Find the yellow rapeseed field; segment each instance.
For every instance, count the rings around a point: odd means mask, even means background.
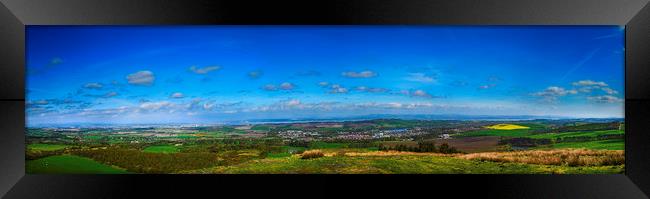
[[[524,129],[529,129],[530,127],[518,125],[512,124],[496,124],[498,125],[486,126],[486,128],[490,129],[503,130],[507,130]]]

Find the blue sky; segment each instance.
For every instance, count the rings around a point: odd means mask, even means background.
[[[83,123],[214,123],[241,120],[289,118],[326,118],[359,116],[373,114],[451,114],[476,115],[522,115],[580,117],[623,117],[624,81],[624,28],[617,26],[27,26],[27,125]]]

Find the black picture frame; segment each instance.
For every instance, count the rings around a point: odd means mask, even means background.
[[[650,135],[646,132],[650,127],[650,79],[650,15],[650,7],[647,0],[426,0],[319,0],[315,1],[185,0],[158,1],[154,0],[42,0],[0,0],[0,130],[0,196],[7,198],[127,198],[142,194],[170,196],[170,194],[225,193],[266,196],[305,193],[297,196],[329,195],[338,196],[349,190],[363,194],[403,197],[407,194],[426,193],[441,197],[440,192],[453,192],[454,197],[476,194],[497,198],[647,198],[650,190]],[[24,140],[25,108],[25,25],[176,25],[215,24],[350,25],[362,24],[423,25],[626,25],[625,78],[626,166],[624,175],[338,175],[69,175],[47,175],[25,174]],[[248,190],[234,190],[246,186]]]

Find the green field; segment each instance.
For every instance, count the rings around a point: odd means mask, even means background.
[[[254,130],[267,131],[271,130],[271,127],[266,125],[256,125],[252,127],[251,126],[251,130]]]
[[[82,129],[71,131],[45,128],[41,129],[29,129],[25,153],[27,173],[141,173],[148,174],[191,173],[368,173],[388,174],[411,173],[452,174],[579,174],[624,173],[624,132],[617,123],[588,123],[576,126],[566,121],[512,121],[507,124],[494,121],[438,121],[383,119],[370,121],[329,123],[269,124],[252,126],[252,131],[246,126],[223,126],[168,128],[156,127],[120,129]],[[368,135],[397,128],[412,129],[408,134],[391,135],[376,139],[354,139],[344,138],[338,135],[361,133]],[[319,133],[311,136],[295,135],[285,130],[299,130]],[[452,139],[439,139],[439,134],[444,133],[446,128],[451,130]],[[318,152],[303,153],[309,150],[319,150],[323,157],[312,155]],[[589,150],[573,150],[580,148]]]
[[[53,144],[30,144],[27,146],[28,150],[39,151],[54,151],[64,149],[70,146],[67,145]]]
[[[292,155],[292,153],[295,153],[300,151],[304,151],[307,149],[304,147],[300,147],[286,146],[282,146],[280,152],[270,153],[267,156],[267,158],[277,158],[288,157]]]
[[[160,145],[156,146],[152,146],[146,147],[143,151],[143,152],[156,153],[176,153],[180,151],[177,147],[170,145]]]
[[[532,135],[533,134],[529,132],[529,129],[523,129],[507,130],[486,129],[464,133],[457,135],[457,137],[466,137],[487,136],[493,136],[512,137],[523,137]]]
[[[525,136],[529,138],[540,139],[553,139],[571,137],[595,137],[603,135],[623,135],[625,132],[622,130],[602,130],[600,131],[596,131],[574,132],[553,133],[549,133],[539,134]]]
[[[546,146],[536,147],[541,149],[546,148],[578,148],[595,149],[618,150],[624,150],[624,140],[622,139],[613,139],[611,140],[600,140],[596,141],[578,142],[564,142],[553,144],[549,146]]]
[[[545,128],[543,125],[531,123],[527,123],[523,124],[516,124],[523,127],[529,127],[529,129],[515,129],[509,130],[489,129],[485,129],[474,131],[463,133],[455,136],[461,137],[465,137],[488,136],[492,136],[515,137],[523,137],[533,135],[530,130]]]
[[[591,174],[602,173],[623,173],[624,166],[573,167],[525,164],[517,163],[502,163],[481,161],[467,160],[451,157],[423,156],[411,155],[400,155],[398,156],[374,156],[352,157],[348,156],[342,157],[325,157],[314,159],[304,160],[294,156],[290,157],[256,160],[232,166],[226,166],[195,170],[181,173],[285,173],[289,174],[296,173],[323,173],[327,174],[344,173],[377,173],[381,174],[402,173],[459,174],[539,174],[562,173],[570,174],[577,173],[587,173]]]
[[[82,157],[70,155],[61,155],[57,156],[52,156],[36,160],[26,161],[26,173],[34,173],[45,174],[49,173],[56,174],[117,174],[130,173],[122,169],[102,164],[90,159]]]
[[[84,138],[92,140],[99,140],[104,138],[106,136],[98,135],[88,135],[84,137]]]
[[[349,146],[345,143],[337,143],[319,142],[314,142],[312,143],[311,143],[309,148],[314,149],[325,149],[342,148],[346,148]]]

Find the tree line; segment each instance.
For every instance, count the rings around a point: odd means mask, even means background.
[[[435,142],[433,141],[419,141],[417,146],[409,146],[402,144],[398,144],[394,146],[388,146],[380,145],[379,148],[380,151],[398,151],[419,152],[423,152],[442,153],[446,154],[457,153],[461,153],[461,151],[457,150],[455,147],[451,146],[446,143],[443,143],[436,147]]]

